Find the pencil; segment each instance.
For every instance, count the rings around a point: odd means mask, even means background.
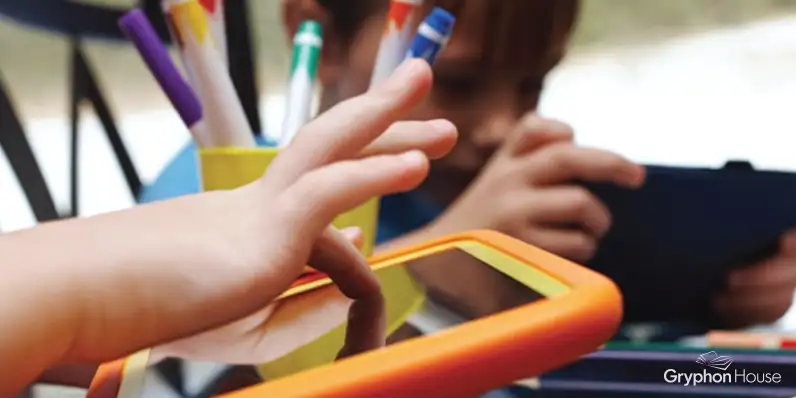
[[[414,24],[415,19],[423,0],[391,0],[389,11],[385,28],[379,48],[371,79],[371,88],[390,76],[395,68],[404,60],[412,39]]]
[[[421,23],[406,55],[407,58],[421,58],[427,61],[432,66],[439,52],[445,47],[452,33],[455,22],[455,18],[447,11],[439,7],[435,7],[425,20]]]
[[[197,0],[166,0],[164,4],[168,22],[178,44],[190,79],[201,100],[206,123],[212,137],[214,146],[231,147],[255,147],[255,141],[241,104],[229,75],[218,53],[209,30],[209,25],[204,10]]]
[[[304,124],[308,122],[311,116],[311,108],[314,91],[314,85],[322,44],[322,29],[321,24],[315,21],[309,20],[301,24],[294,38],[293,45],[293,55],[290,80],[288,90],[286,115],[284,121],[279,142],[280,147],[287,146]]]
[[[204,125],[201,105],[195,93],[184,79],[173,62],[165,46],[159,39],[155,30],[142,10],[134,9],[123,16],[119,21],[120,28],[133,43],[147,66],[177,111],[180,117],[189,129],[198,146],[205,147],[211,144],[211,140]]]

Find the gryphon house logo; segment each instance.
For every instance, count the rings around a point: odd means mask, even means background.
[[[700,354],[696,360],[696,362],[704,366],[716,369],[723,371],[727,370],[733,362],[732,358],[728,356],[724,356],[718,355],[715,351],[711,351],[703,354]]]
[[[734,361],[730,356],[721,356],[714,351],[710,351],[698,356],[695,362],[703,366],[700,372],[679,372],[672,368],[664,370],[664,382],[672,384],[679,384],[685,387],[701,385],[702,384],[751,384],[755,385],[768,384],[778,384],[782,382],[782,375],[778,373],[756,372],[750,372],[742,367],[729,370]]]

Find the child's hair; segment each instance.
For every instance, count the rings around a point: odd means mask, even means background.
[[[480,29],[484,35],[482,46],[489,50],[481,53],[490,58],[487,62],[515,63],[526,63],[529,58],[548,57],[564,49],[564,45],[577,19],[579,8],[579,0],[426,0],[424,6],[426,11],[435,6],[442,7],[457,16],[457,26],[467,26],[473,29]],[[320,4],[328,10],[331,16],[331,28],[346,39],[350,41],[369,17],[378,12],[384,12],[389,4],[389,0],[317,0]]]

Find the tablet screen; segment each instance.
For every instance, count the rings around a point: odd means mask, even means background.
[[[290,299],[292,314],[283,321],[276,319],[284,307],[266,310],[249,320],[225,327],[226,331],[151,350],[140,393],[120,398],[155,397],[208,397],[261,383],[265,379],[257,365],[288,355],[293,350],[341,325],[345,326],[336,356],[332,361],[410,339],[470,320],[487,316],[544,298],[541,294],[464,250],[453,248],[404,263],[414,279],[426,292],[424,305],[396,325],[388,325],[386,314],[392,311],[391,304],[378,299],[353,302],[342,295],[334,285],[326,285]],[[377,274],[387,272],[388,268],[377,270]]]

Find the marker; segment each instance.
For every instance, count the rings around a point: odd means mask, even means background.
[[[771,333],[755,333],[728,331],[710,331],[706,336],[708,346],[713,347],[743,348],[762,349],[792,349],[796,348],[796,336]]]
[[[378,52],[371,79],[371,87],[379,83],[389,77],[397,66],[404,60],[412,40],[414,21],[417,16],[418,11],[424,0],[391,0],[386,24]]]
[[[416,34],[406,55],[407,58],[420,58],[424,59],[432,66],[438,53],[445,47],[452,33],[455,22],[455,17],[444,9],[435,7],[432,11],[420,25]]]
[[[142,10],[134,9],[119,19],[119,27],[134,44],[145,63],[177,111],[179,115],[190,131],[198,146],[205,147],[213,144],[202,120],[202,106],[193,90],[184,79],[173,62],[166,48],[159,39],[153,27]]]
[[[322,44],[322,25],[316,21],[308,20],[301,24],[294,38],[293,45],[293,55],[290,81],[288,89],[288,99],[286,113],[279,141],[280,148],[289,144],[304,124],[308,122],[311,116],[311,108],[314,91],[314,85]]]
[[[204,10],[197,0],[165,0],[164,4],[167,21],[180,48],[183,60],[193,87],[197,92],[202,104],[205,121],[212,137],[214,146],[231,147],[254,147],[256,144],[245,114],[230,77],[219,55],[210,32],[208,21]]]
[[[221,59],[225,66],[228,67],[227,43],[224,10],[224,0],[199,0],[205,11],[206,16],[209,22],[212,35]]]

